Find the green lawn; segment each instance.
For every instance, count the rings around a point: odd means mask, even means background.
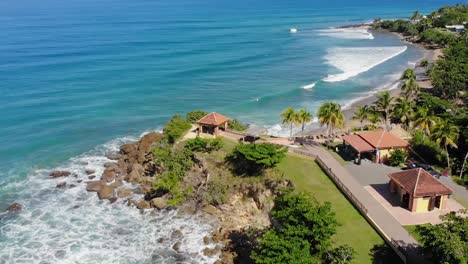
[[[315,162],[315,161],[294,155],[288,155],[286,159],[278,166],[279,170],[283,172],[286,178],[290,179],[298,190],[310,193],[320,202],[330,201],[336,213],[337,219],[340,225],[333,240],[333,245],[347,244],[353,247],[357,254],[354,263],[400,263],[399,260],[384,242],[384,241],[357,210],[353,206]],[[372,252],[377,252],[374,259]]]

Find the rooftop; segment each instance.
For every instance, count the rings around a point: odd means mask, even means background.
[[[210,125],[218,126],[222,124],[223,124],[229,120],[230,119],[221,114],[215,112],[211,112],[196,122],[199,124]]]
[[[343,136],[343,140],[349,144],[355,149],[360,152],[372,151],[373,150],[380,149],[403,148],[409,146],[408,142],[404,140],[389,132],[382,130],[376,131],[370,131],[357,134],[353,135],[349,135]]]
[[[414,168],[416,169],[405,170],[400,172],[392,173],[388,175],[394,182],[400,186],[414,197],[418,197],[438,195],[449,195],[453,193],[453,191],[433,177],[430,173],[421,168]]]

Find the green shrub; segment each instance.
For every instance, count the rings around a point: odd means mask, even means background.
[[[343,264],[350,263],[353,258],[355,251],[350,246],[346,245],[342,245],[335,248],[325,253],[323,259],[325,264]]]
[[[395,149],[391,154],[391,155],[388,160],[389,164],[390,165],[395,167],[400,165],[404,163],[406,160],[406,154],[403,150],[399,149]]]
[[[213,151],[216,151],[222,148],[224,144],[221,138],[209,139],[202,138],[200,137],[195,137],[197,138],[187,140],[187,141],[184,147],[194,152],[207,152],[209,153]]]
[[[174,115],[171,120],[167,123],[163,129],[163,132],[165,137],[170,144],[174,144],[177,140],[181,138],[184,134],[186,132],[191,128],[191,124],[182,118],[181,115]]]
[[[247,128],[247,126],[236,119],[233,119],[228,121],[228,125],[229,129],[236,131],[237,131],[241,132],[246,130]]]
[[[437,164],[445,167],[445,157],[446,157],[445,153],[436,142],[432,141],[429,137],[425,137],[422,131],[416,131],[412,138],[410,142],[412,150],[417,153],[416,158],[422,157],[426,162],[433,164]]]
[[[422,32],[421,37],[421,41],[425,42],[439,45],[444,46],[455,41],[456,38],[453,33],[445,31],[435,28],[431,28]]]
[[[194,124],[199,120],[208,114],[207,112],[200,110],[197,110],[189,112],[186,115],[186,120],[191,123]]]
[[[227,197],[227,186],[222,183],[218,182],[210,182],[207,189],[203,194],[203,200],[207,203],[213,205],[220,205],[224,203],[226,201]]]
[[[420,65],[418,66],[423,67],[427,67],[429,63],[427,59],[423,59],[420,63]]]
[[[234,167],[234,172],[240,175],[260,175],[264,169],[271,168],[277,165],[286,155],[287,149],[281,146],[268,143],[262,143],[260,144],[238,144],[230,154],[226,158]]]

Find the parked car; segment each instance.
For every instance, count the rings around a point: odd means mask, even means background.
[[[405,170],[417,168],[422,168],[428,172],[433,176],[439,179],[441,175],[442,174],[431,166],[427,164],[414,162],[407,165],[408,166],[402,169]]]

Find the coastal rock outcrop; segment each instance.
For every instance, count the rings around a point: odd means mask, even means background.
[[[71,175],[71,172],[67,171],[57,170],[53,170],[55,171],[50,172],[49,176],[53,178],[67,177]]]
[[[166,199],[164,199],[160,197],[156,198],[155,198],[151,200],[151,203],[152,207],[156,208],[161,210],[167,208],[168,206],[165,200]]]
[[[119,189],[117,193],[117,196],[121,198],[124,198],[129,197],[133,195],[133,191],[129,189]]]
[[[114,193],[114,190],[115,188],[109,185],[106,185],[104,183],[98,191],[98,195],[99,199],[108,199],[112,197]]]
[[[16,213],[20,212],[23,208],[24,207],[20,204],[15,202],[15,203],[12,204],[7,207],[7,212],[12,213]]]

